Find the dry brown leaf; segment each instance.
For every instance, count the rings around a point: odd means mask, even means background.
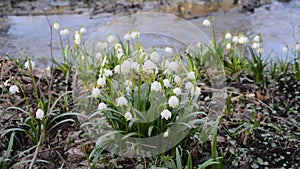
[[[258,92],[256,92],[256,97],[257,95],[258,100],[263,101],[264,100],[264,96]]]
[[[232,97],[231,100],[231,102],[237,102],[240,98],[242,95],[241,94],[235,97]]]

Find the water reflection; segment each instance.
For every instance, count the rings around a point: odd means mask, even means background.
[[[295,39],[299,39],[300,34],[299,30],[300,20],[300,2],[295,0],[288,3],[281,3],[274,1],[271,5],[262,7],[257,9],[253,14],[248,16],[239,12],[238,9],[233,9],[227,12],[219,12],[211,14],[215,19],[215,21],[218,37],[221,37],[228,29],[232,32],[236,31],[245,33],[251,37],[253,37],[258,33],[262,33],[264,42],[264,54],[267,55],[272,51],[274,57],[280,56],[283,46],[287,44],[291,46],[295,44]],[[48,45],[49,45],[50,39],[49,27],[45,16],[11,16],[6,20],[1,22],[1,31],[0,35],[1,46],[0,55],[4,55],[6,53],[10,53],[15,57],[19,56],[18,51],[24,58],[25,56],[40,58],[49,57],[50,53]],[[89,18],[89,15],[84,14],[80,15],[60,15],[48,16],[51,22],[56,21],[60,23],[61,27],[69,27],[72,31],[77,30],[82,26],[86,27],[88,31],[86,38],[87,37],[94,35],[96,31],[104,25],[117,18],[117,16],[104,14],[92,19]],[[53,32],[53,49],[56,57],[62,56],[61,55],[58,36],[56,31]],[[210,29],[202,27],[202,22],[205,17],[199,17],[199,18],[189,20],[200,28],[204,33],[210,36]],[[164,25],[164,19],[160,22],[155,23],[155,25]],[[191,38],[196,38],[191,34],[190,34]],[[294,27],[294,39],[293,36],[293,25]],[[6,24],[6,29],[2,28]],[[270,8],[266,11],[265,7]],[[1,18],[2,20],[6,18]]]

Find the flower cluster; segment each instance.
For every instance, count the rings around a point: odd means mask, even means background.
[[[178,54],[173,55],[173,48],[168,46],[161,52],[154,49],[147,51],[139,44],[137,39],[140,37],[140,33],[136,31],[125,34],[123,38],[127,43],[117,42],[115,36],[108,34],[106,41],[98,41],[98,52],[96,52],[96,58],[100,61],[98,77],[95,80],[95,84],[91,92],[92,97],[99,101],[98,110],[102,112],[110,120],[115,121],[115,119],[129,123],[134,126],[134,121],[140,119],[144,119],[151,114],[155,117],[155,113],[159,112],[160,118],[152,119],[155,121],[164,121],[163,130],[167,130],[168,123],[172,123],[180,114],[183,110],[187,108],[190,102],[201,94],[201,90],[197,83],[197,77],[196,68],[190,65],[189,62],[184,62]],[[133,47],[130,43],[131,40],[136,40],[135,52]],[[163,134],[167,137],[167,131]],[[117,125],[120,130],[121,124]],[[113,50],[108,52],[107,49]]]

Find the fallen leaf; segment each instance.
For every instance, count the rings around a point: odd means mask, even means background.
[[[264,100],[264,96],[258,92],[256,92],[256,97],[257,95],[258,100],[263,101]]]

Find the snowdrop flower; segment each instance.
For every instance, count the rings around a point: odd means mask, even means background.
[[[136,39],[140,37],[140,32],[136,31],[133,31],[130,35],[130,36],[132,39]],[[124,37],[124,39],[125,39],[125,38]]]
[[[126,106],[128,103],[127,99],[123,96],[120,97],[116,99],[117,106]]]
[[[227,43],[226,45],[226,49],[228,49],[228,51],[231,47],[231,43]]]
[[[225,39],[231,39],[232,38],[232,34],[229,32],[225,34]]]
[[[113,72],[112,71],[108,69],[104,69],[104,76],[105,76],[109,77],[113,75]]]
[[[121,66],[120,65],[116,65],[114,69],[114,72],[118,74],[120,74],[121,68]]]
[[[173,61],[167,65],[167,67],[169,70],[174,71],[178,70],[179,66],[177,62],[175,61]]]
[[[201,93],[201,88],[197,86],[198,87],[193,87],[191,90],[192,97],[193,96],[199,96]]]
[[[15,85],[11,85],[13,86],[10,86],[9,90],[10,94],[14,94],[19,92],[19,87]]]
[[[257,49],[261,47],[261,46],[259,42],[255,42],[252,44],[252,48]]]
[[[300,44],[297,44],[295,48],[297,51],[300,51]]]
[[[130,121],[132,118],[132,114],[130,112],[126,112],[124,116],[126,120],[126,121]]]
[[[113,35],[109,35],[108,37],[107,35],[107,42],[110,43],[114,43],[115,41],[115,37]]]
[[[175,96],[171,96],[168,101],[169,106],[173,108],[177,107],[179,103],[179,101],[177,97]]]
[[[124,73],[129,73],[131,68],[131,62],[129,60],[125,60],[121,65],[121,71]]]
[[[166,109],[162,111],[161,114],[162,119],[164,119],[169,120],[167,119],[171,118],[172,113],[167,109]]]
[[[105,103],[101,102],[98,106],[98,110],[102,110],[107,108],[107,105]]]
[[[253,40],[255,42],[260,42],[261,40],[261,39],[259,35],[256,35]]]
[[[100,96],[100,89],[96,87],[93,87],[92,94],[93,97],[97,97]]]
[[[164,131],[163,137],[168,137],[169,135],[168,129],[165,133]]]
[[[155,82],[151,83],[151,91],[156,91],[157,92],[162,90],[162,86],[161,86],[160,82],[154,81]]]
[[[211,26],[211,22],[207,19],[206,18],[203,22],[203,25],[207,27],[210,27]]]
[[[175,75],[174,77],[174,81],[177,85],[178,84],[181,82],[181,78],[179,76]]]
[[[81,27],[79,31],[81,34],[86,33],[86,31],[87,31],[85,27]]]
[[[282,50],[284,53],[288,53],[288,47],[286,46],[285,47],[284,46]]]
[[[81,41],[80,36],[81,35],[77,32],[76,31],[74,38],[74,40],[75,44],[79,45]]]
[[[55,21],[53,27],[55,28],[53,29],[59,30],[60,25]]]
[[[62,30],[60,30],[60,35],[64,36],[69,35],[69,30],[70,29],[66,28]]]
[[[131,69],[135,70],[137,73],[139,71],[140,65],[136,62],[131,62]]]
[[[24,65],[25,67],[25,69],[30,69],[30,65],[31,63],[31,68],[34,68],[35,67],[35,63],[33,61],[29,60],[27,60]]]
[[[125,34],[124,39],[124,40],[129,41],[131,40],[131,36],[129,33]]]
[[[115,49],[116,50],[123,47],[122,46],[120,43],[116,43],[114,47]]]
[[[177,88],[173,89],[174,94],[178,96],[179,95],[181,95],[181,89],[179,87],[175,87]]]
[[[106,84],[106,77],[103,75],[99,75],[99,77],[97,81],[97,84],[100,86],[105,86]]]
[[[234,36],[232,40],[233,43],[235,43],[239,42],[239,37],[238,36]]]
[[[170,80],[168,79],[164,79],[163,82],[164,83],[164,87],[169,88],[170,86]]]
[[[170,55],[174,54],[173,53],[173,49],[170,47],[166,47],[165,50],[165,52],[169,54]]]
[[[155,62],[156,62],[156,63],[160,61],[160,55],[156,52],[152,52],[150,55],[150,59]]]
[[[188,73],[187,76],[189,79],[194,80],[196,79],[195,74],[195,73],[196,72],[192,71]]]
[[[38,109],[36,112],[36,117],[37,119],[41,119],[44,118],[44,111],[42,109]]]
[[[132,82],[130,80],[126,80],[124,84],[126,84],[124,85],[128,87],[129,85],[131,87],[132,86]]]
[[[156,63],[154,63],[150,60],[148,60],[144,62],[143,66],[143,70],[148,73],[153,73],[155,72],[153,71],[158,72],[158,67],[154,64]]]
[[[185,89],[189,89],[193,88],[194,85],[190,82],[187,82],[185,85]]]
[[[239,36],[239,40],[238,40],[240,44],[246,44],[248,42],[248,38],[243,35],[240,37]]]

